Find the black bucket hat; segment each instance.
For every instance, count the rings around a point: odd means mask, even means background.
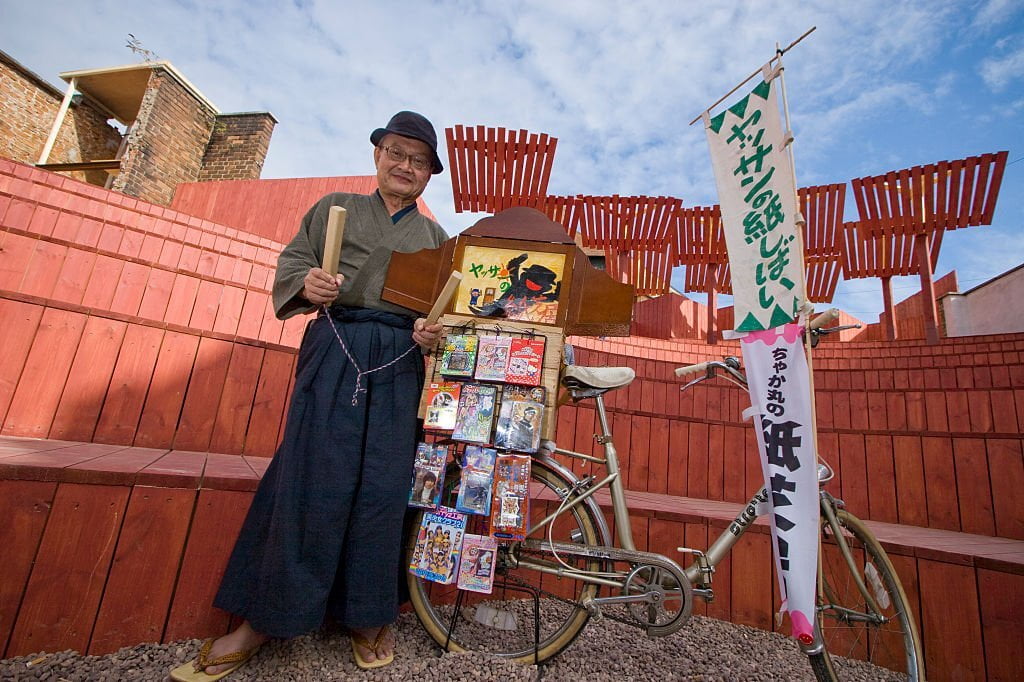
[[[420,114],[410,111],[400,111],[392,117],[385,128],[378,128],[371,133],[370,140],[373,145],[377,146],[385,135],[390,133],[424,142],[431,148],[433,156],[433,163],[432,174],[440,174],[443,170],[443,166],[437,153],[437,138],[435,130],[430,121]]]

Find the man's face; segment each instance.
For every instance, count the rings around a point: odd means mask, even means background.
[[[378,186],[383,194],[389,194],[407,201],[413,201],[422,194],[431,176],[430,166],[420,171],[414,168],[409,158],[399,162],[392,161],[382,147],[388,147],[400,150],[407,155],[418,155],[430,160],[433,156],[429,146],[421,141],[388,133],[374,150],[374,158],[377,171]]]

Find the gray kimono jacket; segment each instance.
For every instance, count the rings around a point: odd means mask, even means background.
[[[332,193],[319,200],[304,216],[298,233],[280,254],[272,293],[276,316],[281,319],[313,311],[316,306],[300,296],[304,286],[304,279],[310,268],[321,266],[328,213],[331,206],[343,206],[347,212],[343,243],[339,263],[339,272],[345,278],[335,305],[376,309],[407,316],[416,316],[414,311],[381,300],[381,294],[392,251],[413,252],[426,248],[437,248],[448,238],[439,224],[423,215],[415,208],[404,215],[394,225],[379,193],[368,194]]]

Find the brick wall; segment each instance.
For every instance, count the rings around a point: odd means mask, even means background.
[[[269,112],[249,112],[236,114],[225,114],[217,117],[206,150],[198,179],[200,182],[214,180],[246,180],[259,179],[276,120]]]
[[[163,68],[158,67],[153,69],[135,124],[131,130],[120,173],[113,186],[114,190],[158,204],[169,205],[178,184],[197,180],[208,141],[216,119],[215,112],[192,96],[178,81]]]
[[[0,51],[0,156],[25,163],[34,163],[38,160],[63,99],[63,93],[47,83],[4,53]],[[48,160],[53,163],[67,163],[115,157],[122,136],[90,102],[84,99],[72,105],[59,132]],[[88,174],[77,172],[71,176],[97,184],[103,184],[106,179],[106,172],[93,171]]]

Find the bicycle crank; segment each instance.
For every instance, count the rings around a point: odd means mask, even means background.
[[[582,605],[594,615],[600,615],[603,606],[624,605],[630,614],[629,623],[645,630],[650,637],[666,636],[675,632],[684,626],[692,614],[693,600],[692,589],[681,568],[672,560],[660,554],[601,546],[592,546],[532,539],[522,541],[522,548],[528,551],[556,554],[563,559],[600,560],[607,562],[624,562],[630,565],[630,570],[617,571],[614,579],[605,572],[595,574],[582,570],[573,570],[545,561],[534,561],[522,555],[518,560],[520,566],[564,577],[568,577],[618,589],[619,594],[589,599]]]

